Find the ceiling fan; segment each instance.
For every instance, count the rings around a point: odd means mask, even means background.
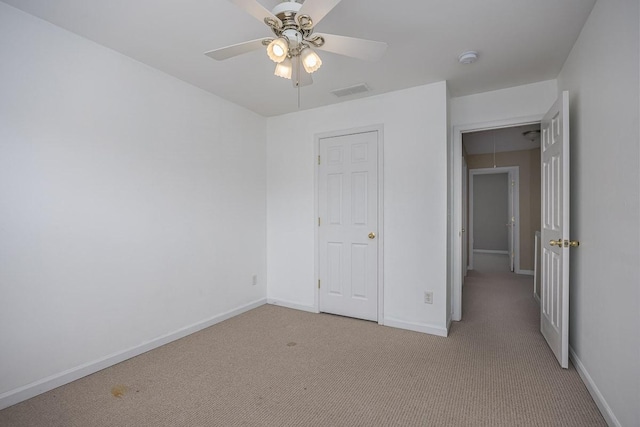
[[[317,71],[323,63],[314,49],[316,49],[365,60],[375,61],[381,57],[387,48],[387,43],[330,34],[314,33],[315,26],[342,0],[284,0],[269,11],[256,0],[228,0],[270,27],[275,36],[253,40],[209,51],[204,54],[216,60],[223,60],[266,47],[267,54],[276,64],[274,75],[292,80],[294,87],[306,86],[312,83],[311,73]],[[305,72],[301,72],[301,66]]]

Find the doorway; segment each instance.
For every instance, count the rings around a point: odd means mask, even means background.
[[[515,273],[534,276],[534,237],[540,223],[540,170],[539,133],[541,117],[488,123],[483,125],[458,126],[454,127],[453,142],[451,148],[453,178],[451,246],[452,254],[452,297],[451,302],[452,320],[457,321],[462,319],[462,285],[467,267],[474,268],[471,224],[472,220],[471,208],[468,203],[471,183],[470,178],[472,169],[495,169],[507,167],[516,167],[519,171],[518,191],[520,200],[514,204],[513,211],[519,212],[520,218],[511,218],[503,224],[508,233],[507,224],[511,223],[513,235],[512,239],[513,250],[507,249],[507,253],[513,253],[513,269]],[[468,263],[463,265],[464,259],[468,259]]]
[[[513,272],[520,271],[520,249],[519,172],[519,166],[510,167],[473,169],[469,170],[469,217],[468,221],[469,239],[468,269],[483,272]]]

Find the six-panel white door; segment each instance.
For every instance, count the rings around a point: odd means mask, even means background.
[[[541,331],[563,369],[568,367],[569,269],[569,94],[565,91],[545,116],[541,124],[542,180],[542,236],[541,311]]]
[[[378,214],[378,180],[377,176],[378,158],[378,137],[375,131],[319,139],[320,163],[318,168],[319,222],[319,309],[323,312],[376,321],[378,320]]]

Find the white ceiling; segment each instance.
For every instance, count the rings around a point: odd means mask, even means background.
[[[463,145],[467,154],[471,155],[491,153],[496,152],[502,152],[528,150],[534,149],[540,147],[540,140],[539,136],[533,140],[524,136],[523,133],[530,130],[540,130],[540,124],[534,124],[467,133],[462,134]]]
[[[306,109],[448,79],[452,96],[460,96],[556,78],[596,0],[408,0],[402,1],[344,0],[317,26],[316,31],[387,42],[389,47],[382,60],[372,63],[320,51],[324,66],[313,75],[314,84],[301,89],[301,108]],[[220,62],[202,55],[205,51],[257,38],[268,37],[272,34],[266,26],[225,0],[1,0],[6,3],[53,23],[265,116],[277,115],[298,110],[297,93],[289,81],[273,75],[274,65],[262,50]],[[329,91],[366,82],[373,91],[338,99]],[[478,50],[480,59],[474,65],[461,65],[456,58],[465,50]],[[270,10],[279,0],[258,0]]]

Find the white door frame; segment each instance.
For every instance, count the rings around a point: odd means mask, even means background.
[[[474,201],[473,197],[474,179],[476,175],[482,175],[506,173],[509,179],[515,181],[512,196],[508,195],[509,200],[513,202],[513,215],[515,218],[515,227],[513,227],[513,240],[514,264],[514,271],[521,274],[520,265],[520,252],[519,248],[520,240],[519,235],[520,231],[519,222],[520,224],[519,205],[519,166],[509,166],[506,167],[469,169],[469,204],[468,233],[469,245],[468,264],[470,269],[473,269],[474,253],[473,255],[474,247],[473,231],[474,227],[473,215],[474,209]]]
[[[462,218],[462,231],[461,235],[462,241],[461,248],[462,246],[462,252],[461,259],[462,261],[461,286],[464,286],[465,276],[466,278],[469,264],[468,253],[469,255],[469,242],[468,219],[468,183],[469,177],[468,172],[468,168],[465,157],[463,155],[462,160],[462,210],[461,214]]]
[[[384,181],[383,177],[384,153],[383,145],[384,127],[382,124],[374,125],[343,130],[320,133],[314,135],[314,219],[314,280],[313,284],[314,290],[314,309],[316,313],[320,313],[319,306],[319,296],[320,294],[318,286],[319,274],[319,232],[318,228],[319,208],[319,174],[318,161],[320,153],[320,139],[326,138],[353,135],[360,133],[377,132],[378,178],[378,224],[377,228],[378,252],[377,256],[378,274],[378,309],[377,318],[380,325],[384,324],[384,246],[384,200],[383,196],[384,192]]]
[[[449,254],[451,258],[452,296],[453,311],[451,320],[458,321],[462,320],[462,266],[462,244],[461,240],[463,226],[462,219],[462,134],[470,132],[496,129],[515,126],[540,123],[543,117],[542,115],[520,117],[480,123],[457,125],[453,127],[453,139],[450,151],[452,155],[451,171],[453,180],[452,197],[452,224],[450,231],[451,250]]]

